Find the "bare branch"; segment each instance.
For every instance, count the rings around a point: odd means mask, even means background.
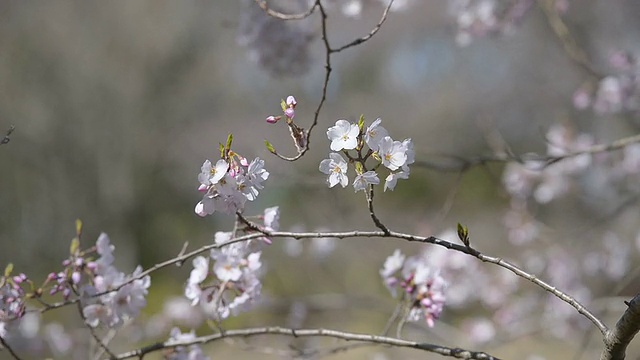
[[[265,11],[265,13],[272,17],[282,20],[301,20],[306,18],[310,16],[314,12],[317,5],[318,5],[319,1],[313,4],[308,10],[303,13],[295,14],[285,14],[271,9],[265,0],[255,0],[256,4]]]
[[[524,156],[519,156],[507,154],[484,155],[473,158],[466,159],[460,156],[452,155],[439,155],[445,160],[437,161],[417,161],[412,165],[432,170],[443,172],[464,172],[476,166],[481,166],[493,163],[502,163],[514,161],[522,163],[529,161],[536,161],[542,163],[541,168],[547,167],[558,162],[585,154],[595,154],[616,151],[635,143],[640,143],[640,134],[622,138],[606,144],[596,144],[584,150],[573,152],[558,156],[528,154]]]
[[[369,185],[369,191],[367,194],[367,199],[368,207],[370,214],[371,217],[375,225],[380,229],[387,235],[389,234],[389,230],[381,221],[377,216],[375,213],[373,203],[374,193],[374,189],[373,185]]]
[[[5,339],[1,336],[0,337],[0,343],[11,355],[15,360],[21,360],[21,356],[20,358],[15,352],[8,344]]]
[[[336,49],[331,50],[332,53],[337,53],[342,51],[348,48],[356,46],[361,44],[367,41],[375,35],[380,29],[382,25],[386,20],[391,7],[395,0],[390,0],[388,4],[383,13],[381,18],[374,28],[366,35],[360,38],[358,38],[347,44],[340,47]]]
[[[605,347],[600,358],[602,360],[624,360],[627,346],[628,346],[640,329],[640,294],[638,294],[629,302],[624,302],[628,307],[616,324],[615,327],[606,333],[604,339]]]
[[[555,34],[561,42],[564,50],[571,60],[576,63],[592,76],[598,78],[602,77],[595,69],[589,60],[586,53],[578,44],[561,17],[556,8],[555,0],[538,0],[539,5],[545,13],[548,22]]]
[[[155,344],[150,346],[118,355],[115,359],[125,359],[137,357],[140,358],[146,354],[164,349],[173,348],[180,346],[187,346],[197,344],[203,344],[227,338],[238,337],[248,337],[262,335],[282,335],[296,337],[327,337],[351,341],[355,341],[404,348],[412,348],[455,358],[460,359],[498,360],[499,359],[484,352],[477,352],[464,349],[447,347],[428,343],[424,343],[383,336],[345,332],[341,331],[326,329],[296,329],[277,327],[262,327],[260,328],[254,328],[235,330],[229,330],[225,332],[201,337],[188,341],[173,341]]]

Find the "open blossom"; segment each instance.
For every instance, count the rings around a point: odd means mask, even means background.
[[[328,175],[327,182],[330,188],[332,187],[339,183],[340,183],[342,187],[346,187],[348,183],[348,178],[346,174],[347,170],[347,163],[341,155],[337,153],[332,153],[328,156],[331,158],[322,160],[319,167],[320,171]]]
[[[365,190],[369,184],[379,184],[380,181],[375,171],[369,171],[357,176],[354,181],[353,186],[355,191]]]
[[[356,125],[351,123],[346,120],[337,120],[335,126],[329,128],[327,132],[328,139],[332,141],[330,147],[332,151],[339,151],[344,149],[348,150],[356,148],[358,141],[359,127]]]
[[[398,179],[408,179],[409,175],[409,171],[400,171],[395,173],[391,173],[386,177],[384,187],[384,191],[388,190],[386,189],[394,190]]]
[[[394,171],[406,164],[407,160],[407,151],[409,150],[406,145],[398,141],[394,141],[391,137],[387,136],[381,140],[379,144],[379,148],[378,152],[382,160],[382,164],[390,170]]]
[[[203,164],[201,168],[201,172],[198,176],[198,179],[202,185],[215,185],[221,179],[222,179],[227,172],[229,165],[225,160],[219,159],[214,167],[208,159]]]
[[[378,118],[368,127],[364,135],[364,138],[367,145],[372,151],[377,151],[379,146],[380,141],[385,137],[388,136],[388,132],[384,127],[380,126],[381,120],[382,119]]]

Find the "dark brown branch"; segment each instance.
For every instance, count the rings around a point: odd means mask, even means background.
[[[629,302],[625,302],[628,307],[616,324],[614,328],[606,332],[604,339],[605,347],[600,358],[602,360],[625,360],[626,349],[640,329],[640,294],[638,294]]]

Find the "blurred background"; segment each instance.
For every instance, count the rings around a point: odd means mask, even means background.
[[[128,273],[139,263],[145,268],[176,255],[187,241],[190,249],[212,242],[214,231],[230,231],[234,220],[223,213],[200,219],[192,210],[199,199],[197,175],[204,160],[218,158],[218,144],[233,132],[235,150],[248,158],[264,158],[270,176],[260,197],[248,206],[247,214],[261,214],[265,207],[280,205],[282,229],[373,229],[363,194],[340,188],[328,189],[317,165],[330,152],[325,130],[341,117],[355,122],[362,113],[369,123],[380,116],[393,139],[413,138],[417,160],[440,164],[494,153],[497,143],[508,146],[514,154],[546,153],[546,133],[553,123],[569,124],[576,132],[590,132],[599,144],[639,132],[637,113],[623,112],[603,115],[574,109],[574,92],[595,76],[569,58],[543,11],[535,4],[507,32],[491,33],[460,46],[459,21],[447,1],[415,1],[392,12],[378,34],[363,45],[335,54],[327,101],[311,139],[311,151],[296,163],[279,161],[264,148],[266,138],[284,155],[296,154],[284,124],[268,125],[263,119],[280,112],[279,99],[297,96],[296,123],[308,129],[320,98],[324,73],[324,57],[318,16],[288,24],[268,20],[253,1],[138,1],[120,2],[0,2],[0,134],[15,125],[10,144],[0,146],[0,267],[12,262],[17,270],[37,280],[60,268],[75,234],[74,220],[84,221],[83,247],[91,247],[101,232],[108,233],[114,245],[117,267]],[[395,307],[377,272],[386,258],[399,246],[408,255],[422,251],[422,246],[383,239],[290,242],[278,239],[263,251],[265,304],[248,314],[226,321],[227,328],[268,325],[318,326],[378,334]],[[474,245],[492,255],[525,261],[522,248],[510,243],[502,221],[511,199],[501,183],[503,164],[479,166],[464,172],[443,172],[415,165],[409,180],[400,181],[395,191],[376,194],[378,217],[395,230],[422,235],[438,235],[462,222],[470,228]],[[601,243],[605,232],[627,245],[628,265],[638,260],[636,199],[627,192],[606,193],[600,185],[589,186],[588,190],[535,210],[536,219],[544,224],[541,240],[527,250],[547,258],[562,253],[580,264],[581,251]],[[406,337],[450,345],[468,346],[505,358],[585,358],[599,353],[600,342],[583,319],[572,318],[578,331],[555,334],[536,325],[516,336],[493,336],[473,342],[463,319],[479,316],[490,320],[498,307],[476,303],[446,312],[433,330],[421,325],[408,327]],[[624,49],[638,54],[640,5],[633,1],[572,1],[562,17],[599,75],[613,72],[608,60],[613,51]],[[350,1],[329,1],[329,40],[336,47],[368,33],[379,20],[385,6],[377,1],[363,1],[361,11],[354,12]],[[211,358],[287,358],[276,351],[268,355],[259,349],[335,345],[327,341],[262,338],[253,342],[204,346]],[[166,311],[167,299],[179,300],[191,264],[154,273],[145,320]],[[338,359],[430,358],[425,353],[371,347],[330,355]],[[591,299],[637,293],[638,280],[631,276],[616,294],[599,274],[586,279]],[[115,349],[124,351],[168,336],[169,328],[160,327],[157,333],[129,342],[114,342]],[[70,333],[82,320],[50,313],[45,320],[60,321]],[[70,352],[52,352],[44,344],[32,357],[78,358]],[[292,13],[306,9],[304,2],[280,1],[281,8]],[[525,291],[542,292],[520,281],[521,289],[505,294],[505,303]],[[499,269],[481,264],[488,277],[501,277]],[[619,307],[609,315],[612,322],[623,308]],[[302,307],[305,317],[292,320]],[[623,273],[634,273],[632,264]]]

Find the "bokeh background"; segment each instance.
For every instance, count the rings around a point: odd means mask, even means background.
[[[602,143],[638,132],[637,116],[628,114],[601,116],[573,109],[573,92],[591,76],[568,57],[542,11],[536,6],[510,34],[480,38],[463,47],[456,45],[456,24],[445,1],[417,1],[406,11],[392,12],[380,32],[365,44],[335,55],[327,102],[311,140],[311,151],[295,164],[278,160],[263,147],[266,138],[283,154],[296,153],[284,124],[268,125],[263,118],[279,112],[279,100],[291,94],[297,97],[296,121],[308,128],[321,94],[324,65],[317,17],[292,24],[288,36],[280,24],[258,27],[264,20],[254,1],[151,1],[113,2],[0,2],[0,132],[16,125],[10,143],[0,147],[0,266],[13,262],[16,269],[38,279],[62,266],[78,217],[84,222],[83,245],[89,248],[101,232],[107,232],[115,245],[117,266],[129,272],[138,264],[147,267],[176,255],[187,240],[191,249],[212,242],[213,232],[231,230],[232,219],[222,214],[200,219],[192,210],[199,199],[197,174],[204,159],[216,159],[217,145],[233,132],[235,150],[249,158],[262,157],[271,174],[258,201],[250,203],[247,212],[258,214],[266,207],[280,205],[282,229],[373,229],[363,195],[348,189],[327,189],[317,164],[329,153],[325,130],[341,117],[355,121],[362,113],[369,122],[380,116],[393,138],[413,138],[417,160],[437,161],[491,154],[494,139],[499,139],[517,154],[546,151],[545,133],[552,123],[563,122],[593,134]],[[292,305],[304,303],[307,314],[299,325],[378,333],[395,306],[379,279],[378,269],[397,246],[409,254],[422,250],[418,245],[380,239],[350,239],[320,244],[307,241],[294,246],[278,240],[264,251],[266,306],[224,324],[230,327],[291,324]],[[491,254],[513,259],[521,251],[507,242],[502,220],[509,199],[501,184],[501,163],[457,173],[414,167],[410,180],[400,182],[395,191],[376,195],[378,215],[394,229],[425,235],[438,234],[462,222],[470,227],[475,245]],[[634,1],[586,1],[573,2],[563,19],[598,71],[609,72],[607,57],[616,49],[638,50],[640,7]],[[567,240],[567,251],[592,239],[588,234],[614,227],[625,241],[634,242],[638,216],[628,212],[596,222],[620,197],[602,197],[592,202],[588,193],[538,211],[551,239],[541,247]],[[587,356],[599,353],[599,341],[581,342],[588,335],[567,340],[545,336],[545,329],[513,339],[488,344],[480,349],[505,358]],[[378,2],[368,1],[357,18],[343,15],[339,2],[330,2],[329,39],[337,46],[369,32],[385,8]],[[190,265],[154,273],[146,320],[163,311],[165,301],[180,295],[190,269]],[[470,345],[459,327],[462,318],[483,311],[473,307],[446,314],[434,330],[410,326],[407,336],[452,345]],[[288,344],[289,339],[267,338],[254,342],[206,346],[212,358],[282,358],[280,353],[266,354],[256,348]],[[368,348],[331,356],[358,359],[425,358],[425,353]],[[114,342],[116,349],[126,350],[151,341],[142,337],[137,343]],[[80,320],[70,311],[63,325],[77,326]],[[316,342],[298,340],[290,346],[313,346]],[[292,2],[286,9],[301,10],[305,6]],[[64,315],[51,314],[49,320],[61,321]],[[596,289],[607,291],[595,278]]]

